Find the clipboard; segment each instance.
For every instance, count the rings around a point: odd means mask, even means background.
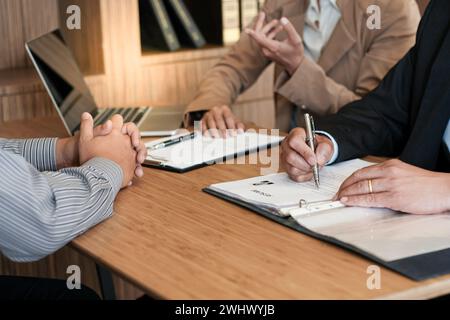
[[[254,212],[270,220],[301,233],[319,240],[324,241],[363,257],[413,280],[417,281],[421,281],[440,276],[450,274],[450,248],[426,253],[395,260],[386,261],[354,245],[347,243],[336,238],[321,234],[305,227],[300,224],[291,216],[286,216],[274,214],[269,208],[229,195],[211,187],[203,188],[204,192]],[[322,204],[303,203],[303,207],[299,204],[298,208],[288,208],[288,210],[304,210],[306,214],[310,213],[314,214],[316,209],[321,210],[326,209],[327,206],[333,206],[338,204],[331,202]]]
[[[221,154],[219,154],[215,157],[207,159],[206,161],[201,161],[185,167],[179,167],[170,164],[170,160],[155,157],[149,154],[148,158],[144,161],[143,166],[181,174],[212,165],[223,163],[230,160],[253,153],[259,152],[263,150],[267,150],[278,146],[284,139],[285,137],[260,134],[254,134],[258,138],[258,144],[253,144],[241,150],[235,150]],[[194,140],[190,140],[188,141],[182,142],[177,146],[190,143]],[[260,139],[263,143],[259,143]],[[200,138],[202,137],[200,133]]]

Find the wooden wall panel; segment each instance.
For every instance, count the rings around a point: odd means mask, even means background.
[[[0,122],[5,121],[28,119],[32,119],[36,117],[50,116],[55,114],[54,108],[52,106],[50,99],[45,91],[38,91],[36,92],[31,92],[14,95],[0,96]]]
[[[24,119],[31,119],[38,116],[45,116],[55,114],[51,101],[33,68],[20,68],[10,70],[0,70],[0,122],[4,121]]]
[[[25,42],[58,27],[57,6],[57,0],[0,0],[0,37],[1,41],[0,50],[0,69],[6,69],[26,66],[31,64],[25,54],[24,44]]]
[[[104,59],[102,47],[103,43],[102,27],[100,18],[100,0],[58,0],[59,18],[61,29],[67,42],[73,53],[83,73],[87,75],[104,74]],[[66,26],[68,16],[67,9],[71,5],[76,5],[80,7],[81,11],[81,30],[69,30]]]
[[[126,0],[100,0],[101,12],[102,30],[105,30],[103,37],[103,44],[105,63],[105,72],[107,76],[107,102],[109,106],[136,106],[140,104],[139,98],[142,94],[142,88],[145,87],[141,80],[140,61],[141,53],[138,2]]]

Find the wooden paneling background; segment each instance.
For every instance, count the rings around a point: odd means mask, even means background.
[[[21,67],[30,65],[24,49],[24,43],[58,26],[57,1],[53,0],[0,0],[0,37],[1,41],[0,50],[0,69],[5,69]]]
[[[52,113],[51,103],[33,70],[29,68],[31,64],[27,57],[24,46],[25,42],[53,29],[58,27],[57,0],[0,0],[0,96],[0,121],[28,118]]]
[[[74,4],[79,5],[81,9],[81,16],[82,32],[75,30],[70,30],[66,28],[60,28],[64,35],[82,70],[85,75],[89,75],[104,74],[104,68],[103,41],[102,26],[100,18],[100,0],[58,0],[58,7],[59,25],[65,26],[67,18],[67,8]]]

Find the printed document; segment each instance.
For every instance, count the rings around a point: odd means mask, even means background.
[[[255,206],[278,215],[283,208],[293,208],[291,216],[303,227],[318,234],[336,239],[344,243],[349,244],[388,262],[450,248],[450,214],[421,216],[398,213],[387,209],[372,209],[347,207],[321,211],[309,214],[302,214],[296,215],[294,208],[298,208],[300,199],[310,202],[330,200],[337,192],[342,182],[356,170],[374,164],[360,160],[353,160],[324,168],[320,173],[321,185],[320,190],[316,189],[313,182],[300,183],[292,182],[285,173],[258,177],[249,179],[212,185],[209,189],[226,196]]]

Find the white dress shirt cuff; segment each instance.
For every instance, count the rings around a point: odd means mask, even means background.
[[[331,140],[333,144],[333,154],[331,158],[326,165],[330,165],[334,163],[337,159],[339,154],[339,150],[338,145],[336,141],[333,136],[332,136],[328,133],[324,131],[316,131],[316,134],[324,135],[325,136]]]

